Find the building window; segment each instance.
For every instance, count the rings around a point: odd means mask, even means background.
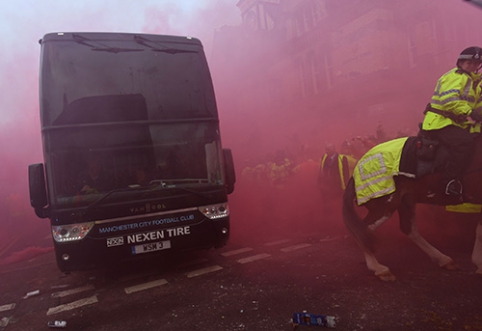
[[[308,55],[308,61],[310,77],[311,84],[313,93],[316,94],[320,93],[322,88],[322,84],[321,65],[321,61],[316,57],[315,53],[311,52]]]
[[[302,13],[298,13],[296,16],[295,21],[296,27],[295,32],[296,30],[296,36],[301,36],[304,32],[305,31],[304,24],[304,18]]]
[[[311,12],[313,19],[313,21],[315,25],[323,19],[326,15],[326,7],[324,2],[320,0],[319,0],[312,2],[312,12]]]
[[[417,66],[420,59],[434,53],[436,48],[434,30],[432,24],[427,21],[426,22],[422,22],[414,26],[409,35],[409,48],[410,62],[412,67]]]
[[[313,9],[310,5],[303,10],[304,32],[305,31],[310,31],[313,27],[314,26],[313,21]]]
[[[333,85],[334,81],[334,73],[333,64],[330,51],[329,53],[328,51],[324,56],[325,71],[326,81],[326,89],[330,89]]]
[[[446,22],[443,27],[444,31],[445,39],[446,42],[455,42],[456,40],[456,33],[455,24],[452,22]]]
[[[300,98],[306,97],[308,95],[309,83],[309,78],[306,73],[305,69],[305,65],[301,59],[299,59],[294,63],[296,63],[296,67],[298,79],[299,93],[297,93]]]

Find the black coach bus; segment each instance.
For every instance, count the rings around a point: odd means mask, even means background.
[[[40,116],[44,163],[29,165],[30,200],[37,216],[50,219],[57,264],[62,272],[90,269],[109,262],[169,252],[217,248],[226,244],[230,233],[229,211],[227,195],[234,191],[235,175],[231,150],[222,148],[217,108],[212,81],[201,42],[195,38],[188,37],[119,33],[50,33],[41,38],[40,89]]]

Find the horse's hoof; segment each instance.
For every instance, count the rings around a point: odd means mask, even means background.
[[[377,275],[377,277],[381,280],[385,282],[392,282],[396,281],[396,277],[390,272],[392,271],[387,270]]]
[[[441,266],[441,268],[448,270],[453,271],[461,270],[462,268],[457,264],[453,261],[451,261]]]

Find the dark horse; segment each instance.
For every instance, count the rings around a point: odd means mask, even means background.
[[[435,262],[441,267],[450,270],[456,270],[460,267],[448,256],[442,253],[423,238],[417,228],[415,218],[415,208],[417,203],[421,203],[437,205],[453,205],[462,203],[460,199],[447,196],[440,186],[441,176],[438,171],[418,178],[411,178],[404,176],[394,176],[395,184],[395,192],[372,199],[362,204],[368,212],[364,218],[360,217],[355,208],[356,198],[355,181],[353,177],[349,180],[343,199],[343,218],[346,226],[353,235],[363,251],[368,269],[374,272],[377,277],[384,281],[392,281],[396,279],[388,267],[379,263],[374,254],[373,232],[397,211],[399,215],[400,229],[405,234]],[[482,138],[480,134],[475,140],[475,147],[472,159],[463,179],[464,188],[463,201],[482,205]],[[472,255],[472,261],[477,267],[476,273],[482,276],[482,220],[477,224],[476,238]],[[378,145],[383,151],[385,145]]]

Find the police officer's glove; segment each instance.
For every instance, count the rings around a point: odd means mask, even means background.
[[[482,114],[480,112],[473,110],[470,115],[470,118],[476,122],[482,122]]]

